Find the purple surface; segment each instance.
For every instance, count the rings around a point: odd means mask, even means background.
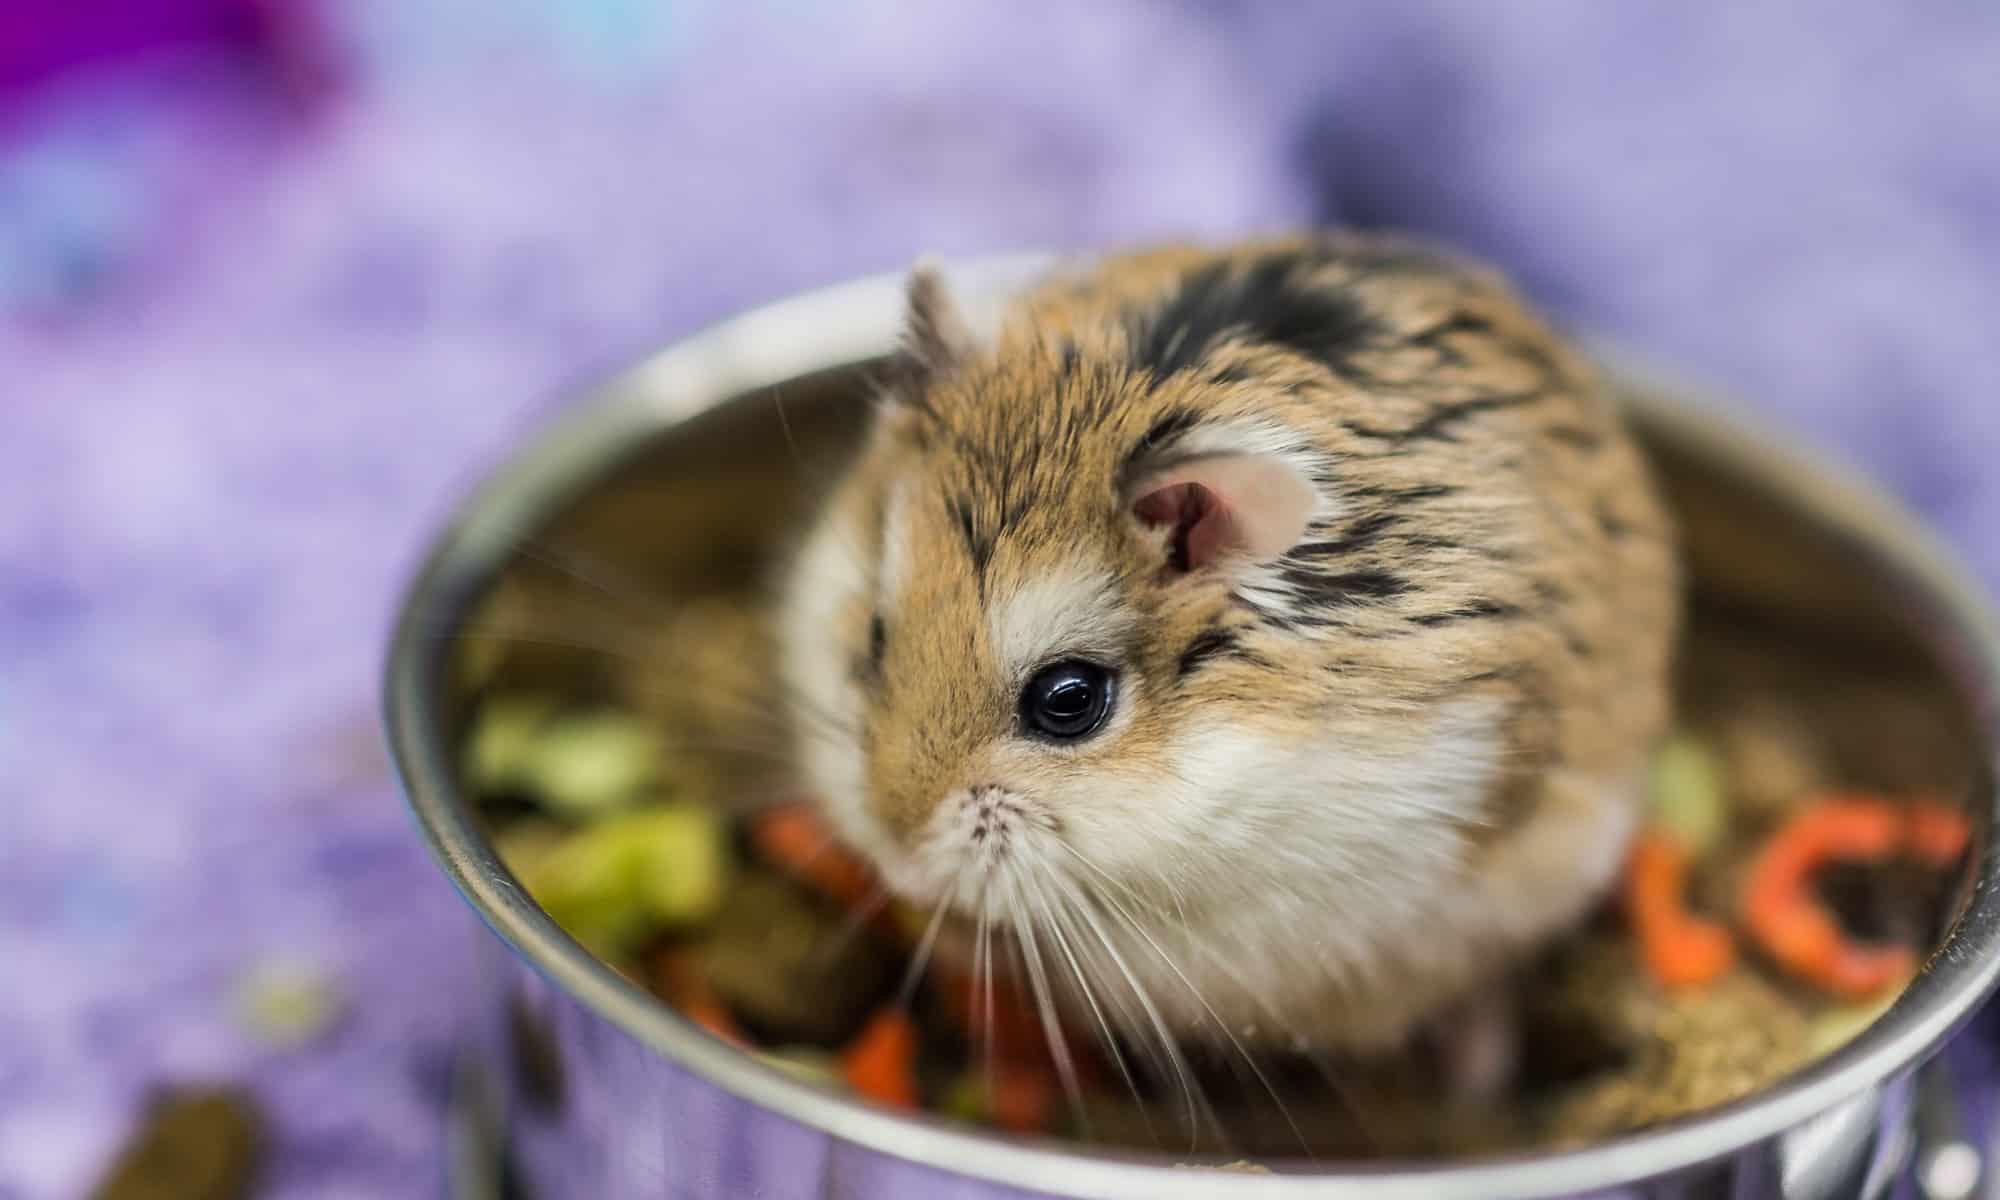
[[[2000,404],[2000,71],[2000,8],[1932,5],[1924,18],[1797,4],[1706,11],[1666,4],[1328,6],[1003,3],[439,3],[372,2],[335,8],[348,85],[315,110],[280,102],[256,62],[187,56],[67,77],[27,98],[0,159],[0,862],[0,1198],[79,1195],[153,1080],[194,1075],[250,1078],[275,1109],[280,1147],[268,1195],[290,1198],[436,1194],[438,1068],[463,983],[462,910],[419,849],[374,747],[374,681],[395,590],[432,527],[476,471],[574,383],[733,308],[917,255],[1243,230],[1316,218],[1395,222],[1440,232],[1507,264],[1559,313],[1738,390],[1752,408],[1855,461],[1927,513],[1990,583],[2000,582]],[[267,950],[307,952],[336,974],[351,1003],[337,1031],[300,1052],[260,1051],[227,1007],[234,978]]]
[[[267,43],[265,35],[280,7],[263,0],[13,0],[0,9],[0,92],[19,91],[81,65],[172,47],[205,46],[256,46]]]

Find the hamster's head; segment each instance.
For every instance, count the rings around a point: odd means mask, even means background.
[[[1224,612],[1246,573],[1286,552],[1323,511],[1320,454],[1252,402],[1191,404],[1188,386],[1167,386],[1092,343],[1035,325],[974,331],[933,272],[920,268],[911,281],[904,369],[885,390],[868,445],[796,561],[786,597],[786,660],[804,771],[842,835],[872,858],[896,892],[926,904],[991,891],[1001,918],[1045,882],[1097,872],[1124,879],[1163,860],[1201,854],[1198,806],[1182,755],[1192,718],[1225,710],[1245,733],[1270,732],[1313,704],[1282,672],[1247,689],[1242,674],[1201,669],[1241,654]]]

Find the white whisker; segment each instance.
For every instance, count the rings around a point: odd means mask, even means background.
[[[944,892],[927,923],[898,992],[897,1007],[908,1010],[928,964],[948,910],[971,863],[969,858],[954,877],[950,887]]]
[[[1127,1086],[1150,1140],[1157,1141],[1141,1092],[1089,981],[1089,974],[1080,963],[1072,947],[1069,933],[1064,924],[1074,903],[1061,893],[1046,893],[1038,890],[1034,896],[1040,902],[1059,950],[1097,1024],[1105,1050]],[[1037,864],[1045,874],[1050,870],[1045,865]]]
[[[1070,895],[1078,913],[1086,919],[1087,927],[1110,958],[1119,975],[1124,979],[1159,1040],[1160,1048],[1173,1073],[1183,1095],[1190,1137],[1189,1154],[1197,1150],[1203,1118],[1227,1141],[1226,1133],[1196,1080],[1169,1027],[1140,980],[1130,967],[1073,882],[1060,875],[1052,874],[1051,880]]]
[[[1182,983],[1210,1018],[1271,1099],[1285,1122],[1310,1158],[1310,1143],[1294,1119],[1276,1088],[1248,1050],[1192,980],[1166,950],[1139,921],[1112,896],[1099,891],[1098,897],[1126,921],[1127,925],[1150,946],[1170,972]],[[1104,878],[1110,877],[1074,848],[1062,842],[1075,858]]]
[[[1054,1005],[1033,923],[1027,917],[1017,897],[1010,894],[1008,898],[1018,937],[1015,944],[1027,973],[1051,1055],[1072,1111],[1085,1138],[1090,1136],[1088,1116],[1083,1105],[1081,1088]]]

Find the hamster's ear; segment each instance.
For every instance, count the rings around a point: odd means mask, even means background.
[[[1299,468],[1281,455],[1263,453],[1217,453],[1183,460],[1144,477],[1134,490],[1131,511],[1144,526],[1166,530],[1169,569],[1180,574],[1198,571],[1228,557],[1262,561],[1278,558],[1298,543],[1320,506],[1320,494]]]
[[[949,289],[940,268],[932,259],[922,259],[912,268],[906,287],[907,300],[904,335],[904,351],[922,372],[931,373],[946,369],[970,356],[975,348],[975,335]]]

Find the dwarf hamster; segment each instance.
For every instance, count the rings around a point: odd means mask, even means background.
[[[1325,232],[1215,247],[1161,246],[1062,267],[977,322],[938,268],[920,263],[908,279],[906,340],[860,454],[802,543],[781,589],[779,641],[803,774],[833,827],[909,903],[993,923],[1079,1020],[1130,1032],[1366,1052],[1389,1049],[1585,913],[1613,878],[1639,813],[1643,764],[1668,718],[1668,666],[1679,620],[1677,562],[1668,516],[1603,381],[1491,271],[1410,241]]]

